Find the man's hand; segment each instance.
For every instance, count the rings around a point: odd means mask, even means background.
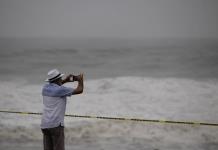
[[[64,84],[68,82],[74,82],[74,76],[71,74],[69,74],[66,78],[62,80],[62,84]]]
[[[79,74],[78,76],[74,76],[73,74],[73,81],[82,81],[83,79],[83,74]]]

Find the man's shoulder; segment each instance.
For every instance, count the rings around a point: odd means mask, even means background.
[[[50,89],[58,89],[62,86],[60,86],[56,84],[50,83],[48,83],[43,86],[43,90]]]
[[[55,92],[56,94],[59,89],[60,89],[59,86],[51,83],[48,83],[44,85],[42,89],[42,95],[49,96],[51,96],[55,94]]]

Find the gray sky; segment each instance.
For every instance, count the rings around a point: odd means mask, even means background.
[[[218,0],[0,0],[0,37],[126,37],[130,38],[135,37],[190,37],[213,38],[218,38]]]

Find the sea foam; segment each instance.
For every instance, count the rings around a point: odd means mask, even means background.
[[[159,79],[155,78],[135,77],[119,77],[115,78],[109,78],[94,80],[89,80],[85,81],[84,94],[72,96],[68,98],[66,114],[88,115],[136,118],[153,119],[163,119],[181,121],[191,121],[214,122],[218,122],[218,104],[217,100],[218,94],[218,84],[217,80],[211,80],[203,81],[186,79],[172,78]],[[25,81],[16,81],[6,82],[7,81],[1,83],[0,90],[1,99],[0,104],[0,110],[24,111],[33,112],[42,112],[42,101],[41,90],[43,85],[31,85]],[[40,116],[17,114],[10,114],[0,113],[1,138],[10,139],[23,137],[25,139],[41,139],[40,126]],[[101,123],[96,119],[89,119],[67,118],[66,116],[65,121],[66,126],[71,132],[76,134],[66,136],[86,136],[101,135],[101,131],[114,131],[103,136],[114,134],[119,135],[126,134],[126,130],[130,131],[135,125],[125,127],[125,124],[117,125],[116,127],[116,122],[110,121],[101,121]],[[136,132],[136,136],[143,136],[144,132]],[[64,86],[76,86],[76,84],[69,83]],[[96,131],[97,133],[91,132]]]

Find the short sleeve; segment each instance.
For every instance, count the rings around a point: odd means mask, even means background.
[[[58,97],[62,97],[71,96],[74,90],[73,88],[66,87],[53,84],[47,84],[43,87],[42,94],[44,96]]]
[[[58,97],[60,97],[71,96],[74,90],[73,89],[73,88],[66,87],[62,86],[61,85],[59,89],[58,89],[57,93],[56,93]]]

